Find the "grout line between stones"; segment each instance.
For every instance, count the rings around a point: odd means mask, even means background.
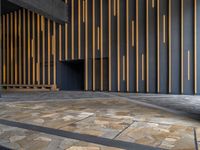
[[[198,150],[199,150],[198,147],[198,143],[197,139],[196,128],[193,128],[194,134],[194,139],[195,149]]]
[[[130,124],[125,128],[121,131],[113,138],[112,137],[113,140],[117,138],[119,136],[127,129],[136,121],[133,120],[131,124]]]

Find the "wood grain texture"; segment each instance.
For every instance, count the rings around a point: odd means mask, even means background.
[[[6,16],[7,20],[6,18],[7,21],[6,22],[7,28],[6,33],[7,31],[6,39],[7,43],[6,41],[7,47],[7,64],[6,62],[7,68],[7,84],[10,84],[10,37],[9,39],[10,31],[10,14],[7,14]]]
[[[40,32],[40,28],[41,20],[40,22],[41,19],[39,13],[37,16],[37,82],[39,86],[40,84],[40,65],[41,67],[40,62],[41,62],[40,58],[41,60],[40,55],[40,49],[41,51],[40,46],[40,34],[41,36]]]
[[[130,70],[129,57],[130,57],[129,54],[129,0],[126,0],[126,91],[129,92],[130,90],[129,79],[130,81],[129,76],[130,72],[129,68]]]
[[[30,12],[28,9],[28,13],[27,16],[28,14],[27,23],[28,21],[27,30],[27,35],[28,35],[27,39],[28,49],[27,47],[28,53],[27,59],[28,61],[28,85],[32,84],[31,83],[31,42],[30,31],[31,33],[30,24]]]
[[[36,45],[35,40],[35,14],[36,13],[32,12],[32,84],[35,84],[36,79],[35,81],[36,77],[36,61],[35,58],[36,60],[35,55],[35,43]]]
[[[13,46],[14,46],[13,41],[13,32],[14,34],[13,29],[13,13],[10,13],[10,40],[9,38],[10,42],[10,60],[11,66],[10,64],[11,68],[11,72],[10,70],[11,74],[10,73],[11,77],[11,84],[14,84],[14,65],[13,67],[14,63],[13,53],[14,55]]]
[[[59,24],[59,61],[62,61],[62,26],[63,25]]]
[[[14,54],[14,62],[15,68],[14,66],[15,79],[14,77],[15,81],[15,82],[13,83],[18,84],[18,51],[17,42],[18,36],[17,32],[18,34],[17,27],[17,11],[15,11],[14,14],[14,52],[13,50]]]
[[[21,20],[22,16],[21,15],[21,10],[19,10],[18,13],[18,41],[19,55],[19,83],[21,86],[22,82],[22,42],[21,29],[22,31]]]
[[[26,66],[27,66],[26,63],[26,45],[27,45],[26,41],[27,43],[26,38],[26,11],[27,10],[23,9],[23,83],[25,86],[26,82],[26,77],[27,79],[26,74],[26,69],[27,71]]]

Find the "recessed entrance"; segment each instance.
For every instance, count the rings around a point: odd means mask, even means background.
[[[71,91],[78,90],[84,90],[84,61],[78,60],[74,61],[69,61],[60,63],[58,73],[59,73],[58,78],[58,85],[60,90],[73,90]]]

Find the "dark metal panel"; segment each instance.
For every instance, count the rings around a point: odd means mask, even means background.
[[[111,34],[112,32],[112,91],[117,91],[117,16],[114,16],[114,0],[112,2],[112,18],[111,16],[112,20],[112,25],[111,29],[112,27],[111,31],[112,30]],[[117,0],[115,0],[115,3],[117,3]]]
[[[129,41],[130,45],[130,50],[129,54],[130,58],[129,60],[130,66],[130,92],[134,92],[136,91],[135,87],[136,83],[135,81],[136,77],[135,75],[136,71],[134,70],[136,70],[135,51],[135,32],[136,34],[135,29],[135,1],[133,0],[129,0],[129,17],[130,21],[129,22],[130,26],[129,31],[130,35],[129,33],[130,37],[129,35],[130,43]],[[131,44],[132,46],[132,23],[130,22],[134,21],[134,45],[132,48]]]
[[[153,2],[149,1],[149,92],[151,93],[155,93],[156,91],[156,85],[157,81],[156,74],[156,10],[155,6],[153,9],[152,4],[152,3]],[[156,2],[154,5],[156,6]]]
[[[19,6],[30,10],[45,16],[52,19],[56,21],[63,22],[69,22],[68,11],[67,6],[63,1],[59,0],[8,0],[8,1],[13,3]]]
[[[126,90],[126,70],[124,74],[124,68],[126,65],[124,61],[123,62],[123,57],[126,58],[126,0],[122,0],[121,2],[120,0],[120,78],[121,92],[125,92]],[[123,76],[125,76],[125,80],[123,80]]]
[[[194,18],[193,11],[194,9],[193,5],[193,1],[189,0],[184,0],[184,94],[193,94],[194,92],[194,85],[193,81],[194,75],[193,64],[194,56],[193,58],[194,47],[193,43],[194,39],[193,32],[194,23],[193,16]],[[188,61],[188,50],[190,53],[190,58]],[[189,65],[188,63],[189,60]]]
[[[168,46],[167,33],[167,29],[166,27],[168,26],[167,21],[167,13],[168,7],[165,6],[168,6],[168,0],[161,0],[160,3],[160,34],[160,93],[168,93]],[[162,30],[164,30],[163,21],[163,15],[165,15],[165,31]],[[165,42],[164,44],[163,38],[164,38],[163,36],[165,33]]]
[[[146,55],[145,51],[146,47],[146,42],[145,44],[146,38],[146,32],[145,34],[146,28],[146,20],[145,22],[146,11],[145,11],[146,9],[145,0],[139,0],[139,56],[138,54],[139,62],[139,92],[141,93],[145,93],[145,80],[146,79],[142,80],[142,71],[144,71],[144,74],[146,74],[145,69],[143,70],[142,67],[142,55],[143,53],[145,57]],[[144,66],[145,68],[145,65]]]
[[[180,46],[181,40],[180,41],[181,32],[181,22],[180,18],[181,14],[181,10],[180,6],[181,2],[180,0],[175,0],[177,1],[172,0],[172,33],[171,39],[172,37],[172,94],[180,94],[181,90],[181,55],[181,44]]]

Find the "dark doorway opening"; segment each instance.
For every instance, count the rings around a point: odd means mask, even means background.
[[[84,61],[78,60],[74,61],[61,62],[59,70],[60,76],[59,74],[60,79],[58,79],[59,81],[59,89],[62,90],[77,91],[84,90]]]

